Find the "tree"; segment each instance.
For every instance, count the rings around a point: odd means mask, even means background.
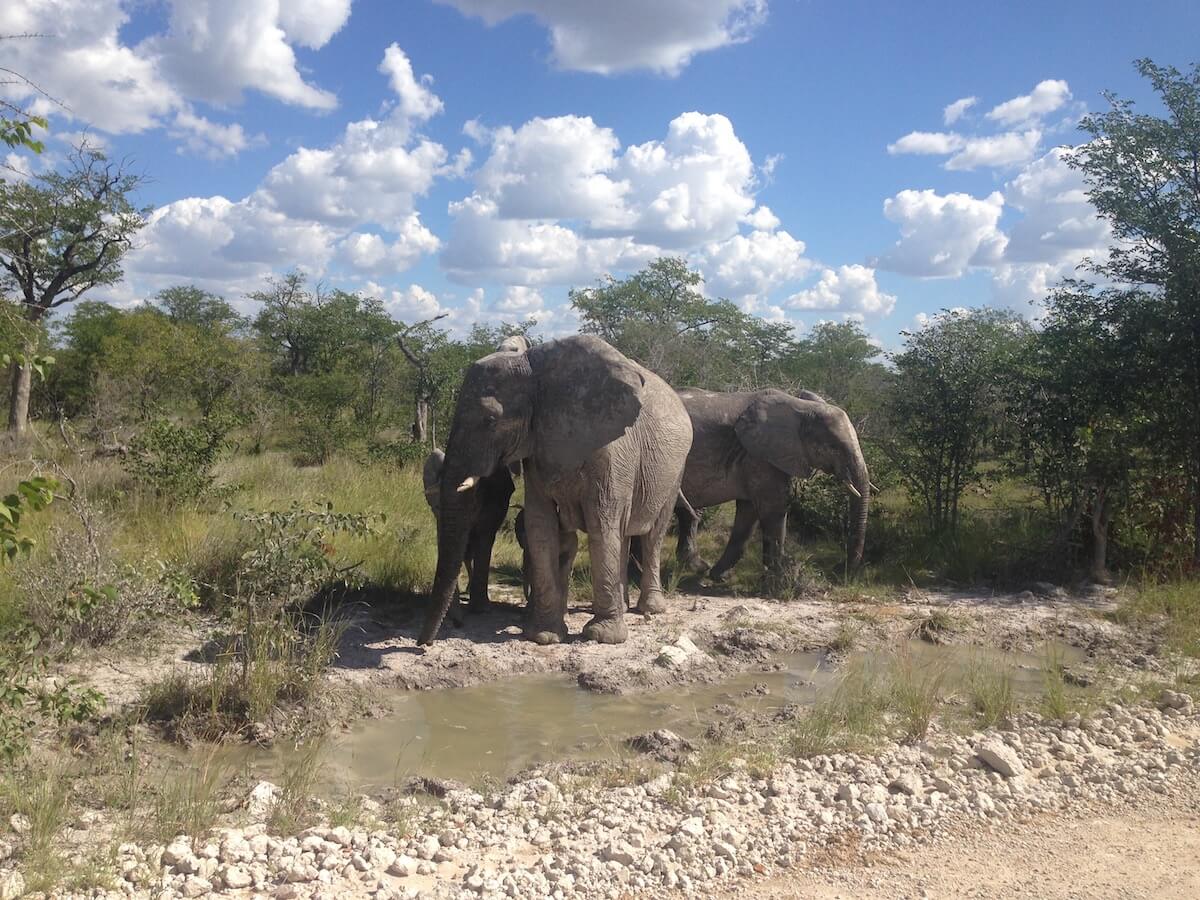
[[[581,331],[597,335],[676,386],[692,385],[726,390],[757,387],[775,380],[778,362],[791,346],[791,327],[784,323],[769,323],[748,314],[727,300],[709,300],[700,292],[702,278],[680,257],[661,257],[637,273],[620,281],[609,277],[595,287],[570,291],[571,306],[581,314]]]
[[[75,300],[94,287],[113,284],[122,277],[121,261],[137,232],[146,224],[148,209],[135,208],[130,197],[143,180],[129,171],[125,163],[112,163],[101,153],[83,146],[71,154],[66,171],[44,174],[28,182],[0,183],[0,289],[14,293],[22,306],[25,318],[32,324],[40,324],[50,310]],[[22,359],[13,361],[9,422],[9,432],[22,436],[27,426],[34,346],[28,346]]]
[[[957,528],[959,500],[965,487],[978,477],[978,465],[984,441],[1001,411],[1016,353],[1028,337],[1029,326],[1012,311],[988,309],[946,311],[918,332],[904,332],[905,350],[893,356],[895,375],[889,401],[895,434],[890,451],[906,485],[925,505],[928,527],[935,533],[953,531]]]
[[[1152,86],[1166,110],[1165,117],[1136,112],[1133,103],[1108,93],[1109,111],[1084,116],[1079,126],[1091,139],[1066,156],[1068,164],[1082,172],[1091,202],[1112,227],[1115,242],[1105,259],[1092,261],[1093,270],[1118,282],[1155,288],[1160,298],[1154,309],[1161,341],[1141,378],[1154,381],[1161,399],[1160,440],[1172,447],[1187,475],[1192,509],[1193,563],[1200,568],[1200,64],[1194,64],[1186,74],[1171,66],[1160,66],[1145,58],[1134,64]]]
[[[33,114],[0,95],[0,143],[12,149],[26,149],[39,154],[44,150],[43,142],[34,138],[34,128],[46,129],[49,124],[44,117]],[[0,66],[0,88],[16,85],[19,90],[28,88],[48,99],[52,99],[26,76],[4,66]],[[1,35],[0,40],[30,39],[35,35]]]
[[[173,322],[189,325],[206,332],[227,334],[239,331],[248,324],[246,318],[242,316],[223,298],[192,285],[178,285],[162,289],[155,297],[156,303]]]
[[[853,415],[868,412],[874,401],[862,383],[871,371],[883,368],[874,361],[884,352],[872,342],[859,323],[848,321],[843,323],[825,322],[816,324],[810,333],[796,343],[785,364],[787,378],[793,390],[806,389],[817,392],[830,402],[842,407]]]
[[[1130,487],[1147,463],[1146,445],[1153,441],[1146,417],[1140,373],[1148,365],[1143,313],[1151,311],[1155,299],[1142,292],[1116,288],[1097,291],[1091,284],[1068,280],[1051,294],[1042,327],[1019,354],[1020,387],[1010,393],[1009,406],[1039,488],[1049,509],[1059,517],[1060,528],[1048,551],[1060,557],[1084,514],[1090,511],[1091,551],[1090,575],[1097,582],[1108,581],[1107,549],[1110,523],[1127,501]]]
[[[446,333],[432,327],[432,323],[446,317],[444,313],[432,318],[403,328],[395,335],[397,345],[413,369],[413,400],[414,406],[411,436],[415,443],[423,445],[428,438],[431,446],[436,446],[436,426],[430,430],[431,413],[435,423],[437,402],[455,374],[439,363],[443,361],[449,342]]]

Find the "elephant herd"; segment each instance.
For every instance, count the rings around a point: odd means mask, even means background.
[[[790,480],[822,471],[841,479],[851,496],[850,566],[862,559],[870,492],[869,476],[854,427],[843,410],[806,391],[794,396],[774,389],[726,394],[688,388],[678,390],[595,336],[578,335],[536,345],[516,336],[469,367],[460,390],[445,453],[435,450],[425,462],[425,494],[437,520],[438,560],[429,609],[418,643],[431,645],[456,599],[459,570],[467,565],[471,611],[487,607],[489,569],[495,535],[506,517],[516,474],[525,479],[525,504],[516,527],[524,551],[523,577],[528,605],[525,636],[542,645],[566,640],[566,607],[579,530],[588,533],[594,615],[581,631],[583,639],[615,644],[626,640],[625,614],[631,551],[641,570],[637,611],[648,615],[665,610],[659,555],[672,516],[678,517],[678,560],[692,568],[707,569],[696,550],[697,510],[735,500],[735,519],[726,549],[708,573],[717,578],[738,562],[756,523],[762,530],[764,565],[775,570],[782,564]]]

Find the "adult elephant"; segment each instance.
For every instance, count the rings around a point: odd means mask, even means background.
[[[695,510],[736,500],[735,519],[726,549],[708,574],[717,579],[737,563],[757,522],[762,530],[764,564],[771,573],[781,570],[791,478],[808,478],[817,470],[840,478],[851,495],[851,527],[846,556],[851,567],[859,566],[863,554],[870,493],[869,475],[855,429],[844,411],[808,391],[797,397],[772,388],[753,392],[721,393],[689,388],[678,391],[691,419],[694,436],[684,475],[683,492]],[[677,507],[679,522],[678,560],[695,569],[707,568],[696,549],[697,514]]]
[[[474,508],[470,512],[473,523],[469,530],[464,562],[468,577],[469,612],[485,612],[491,606],[488,588],[492,554],[496,536],[507,516],[511,497],[516,488],[508,467],[500,466],[492,473],[481,479],[472,497]],[[445,455],[442,450],[436,449],[427,456],[423,469],[424,494],[436,520],[440,520],[441,486]]]
[[[556,643],[566,639],[565,610],[578,530],[588,532],[591,563],[593,618],[583,627],[583,638],[612,644],[626,640],[623,601],[630,536],[643,536],[646,567],[638,607],[644,614],[662,611],[665,602],[658,569],[661,545],[677,498],[692,434],[689,417],[679,397],[664,381],[592,335],[579,335],[535,346],[522,353],[497,352],[471,365],[460,391],[449,438],[441,486],[437,568],[429,612],[418,641],[432,643],[451,603],[455,580],[465,554],[479,481],[500,466],[522,461],[525,481],[524,523],[529,547],[527,576],[532,591],[525,635],[540,644]]]

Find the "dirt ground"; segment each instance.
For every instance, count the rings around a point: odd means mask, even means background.
[[[976,824],[961,829],[936,845],[869,859],[849,853],[795,869],[786,876],[745,883],[719,897],[764,900],[829,900],[849,898],[896,900],[903,898],[1070,898],[1079,900],[1200,898],[1200,776],[1198,772],[1188,787],[1165,796],[1151,793],[1115,807],[1078,809],[985,828]]]
[[[902,594],[872,596],[869,591],[851,601],[820,595],[787,602],[729,595],[714,587],[680,592],[669,598],[667,613],[649,618],[628,612],[629,641],[616,646],[576,641],[541,648],[521,637],[522,608],[518,589],[493,588],[494,611],[466,617],[462,627],[444,626],[439,640],[430,648],[417,647],[416,637],[426,610],[420,601],[348,604],[343,610],[348,626],[330,675],[334,681],[382,696],[398,690],[423,690],[474,685],[523,674],[561,672],[575,676],[585,689],[618,694],[658,690],[675,684],[717,681],[737,672],[770,669],[782,653],[817,650],[851,640],[856,648],[879,646],[904,636],[935,610],[947,611],[952,628],[938,636],[945,641],[1029,652],[1051,638],[1124,669],[1155,668],[1153,641],[1107,621],[1101,614],[1117,605],[1116,595],[1106,591],[1072,592],[1047,587],[1042,592],[982,593],[913,590]],[[156,640],[143,654],[104,653],[77,660],[69,671],[102,691],[113,708],[135,700],[145,684],[173,670],[195,671],[209,663],[203,647],[215,624],[196,621]],[[665,664],[659,652],[684,635],[700,650],[679,664]],[[566,617],[570,633],[576,636],[591,614],[586,604],[571,603]]]

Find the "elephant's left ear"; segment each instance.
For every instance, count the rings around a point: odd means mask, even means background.
[[[577,335],[533,347],[527,352],[536,385],[531,427],[539,464],[550,471],[564,473],[578,468],[596,451],[620,437],[636,420],[642,408],[641,396],[645,381],[639,367],[602,340],[591,335]]]
[[[760,392],[735,422],[734,429],[739,442],[749,455],[765,461],[793,477],[808,477],[811,473],[807,443],[802,433],[805,424],[814,414],[814,409],[821,405],[813,401],[798,400],[780,391],[768,389]]]

